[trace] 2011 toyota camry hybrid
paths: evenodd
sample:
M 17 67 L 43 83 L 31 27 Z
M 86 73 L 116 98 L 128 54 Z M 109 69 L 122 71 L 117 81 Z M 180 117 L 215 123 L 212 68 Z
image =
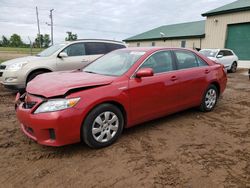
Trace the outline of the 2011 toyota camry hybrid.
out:
M 193 107 L 199 107 L 201 111 L 210 111 L 215 107 L 218 97 L 225 90 L 227 79 L 223 65 L 216 63 L 202 55 L 192 50 L 173 48 L 128 48 L 114 51 L 96 60 L 84 69 L 67 72 L 57 72 L 40 75 L 29 83 L 25 93 L 21 95 L 17 93 L 16 100 L 16 111 L 19 122 L 20 121 L 22 130 L 27 136 L 43 145 L 58 146 L 84 141 L 89 146 L 95 148 L 99 148 L 107 146 L 115 142 L 117 138 L 121 135 L 123 129 L 157 118 Z

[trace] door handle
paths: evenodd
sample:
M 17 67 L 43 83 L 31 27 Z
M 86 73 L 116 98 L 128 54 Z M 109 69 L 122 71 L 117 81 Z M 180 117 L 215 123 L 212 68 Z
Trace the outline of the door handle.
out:
M 171 81 L 176 81 L 177 79 L 177 77 L 176 76 L 172 76 L 171 79 Z
M 205 74 L 207 74 L 211 71 L 207 69 L 206 69 L 205 72 Z

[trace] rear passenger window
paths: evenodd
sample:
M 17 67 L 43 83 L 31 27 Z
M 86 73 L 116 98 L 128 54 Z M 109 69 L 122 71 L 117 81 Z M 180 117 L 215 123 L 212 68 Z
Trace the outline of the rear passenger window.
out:
M 86 42 L 85 45 L 86 51 L 86 55 L 93 55 L 106 54 L 107 52 L 106 46 L 105 43 L 97 42 Z
M 173 63 L 171 53 L 170 51 L 161 51 L 163 52 L 158 52 L 149 57 L 144 63 L 141 67 L 142 68 L 152 68 L 155 74 L 156 73 L 160 73 L 169 71 L 174 70 L 173 65 Z
M 85 48 L 84 43 L 76 43 L 74 44 L 73 44 L 65 48 L 62 52 L 68 53 L 66 54 L 69 56 L 81 56 L 85 55 Z
M 232 56 L 234 54 L 230 51 L 225 51 L 225 56 Z
M 109 43 L 107 43 L 105 44 L 107 49 L 107 53 L 118 49 L 125 48 L 125 46 L 124 45 Z
M 192 52 L 184 51 L 175 51 L 176 56 L 177 60 L 177 63 L 178 69 L 185 69 L 194 67 L 198 67 L 199 65 L 196 57 Z
M 205 61 L 198 57 L 197 58 L 199 66 L 208 66 L 208 65 Z

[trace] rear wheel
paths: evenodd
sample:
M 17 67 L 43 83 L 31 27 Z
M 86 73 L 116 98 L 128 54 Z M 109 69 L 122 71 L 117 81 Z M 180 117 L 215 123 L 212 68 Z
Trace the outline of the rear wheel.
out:
M 233 73 L 235 73 L 237 70 L 237 64 L 238 63 L 234 62 L 233 63 L 231 66 L 230 72 Z
M 82 138 L 85 143 L 89 146 L 93 148 L 100 148 L 108 146 L 114 143 L 120 135 L 123 129 L 124 123 L 124 118 L 122 113 L 119 108 L 111 104 L 101 104 L 95 108 L 89 113 L 84 122 L 82 126 Z
M 204 112 L 208 112 L 213 110 L 217 102 L 218 98 L 218 90 L 216 86 L 214 85 L 210 85 L 206 91 L 203 97 L 202 102 L 200 106 L 200 110 Z

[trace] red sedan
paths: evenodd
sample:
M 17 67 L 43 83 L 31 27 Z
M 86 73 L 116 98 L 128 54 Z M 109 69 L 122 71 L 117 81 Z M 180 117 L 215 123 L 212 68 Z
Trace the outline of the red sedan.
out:
M 16 109 L 18 120 L 20 121 L 23 132 L 29 137 L 43 145 L 58 146 L 84 141 L 89 146 L 95 148 L 99 148 L 107 146 L 113 143 L 121 134 L 123 129 L 157 118 L 173 113 L 193 107 L 198 107 L 204 112 L 210 111 L 215 107 L 218 97 L 225 90 L 227 79 L 223 66 L 212 61 L 192 50 L 173 48 L 129 48 L 114 51 L 100 58 L 82 70 L 67 72 L 57 72 L 39 75 L 28 84 L 26 93 L 21 96 L 18 94 L 16 100 Z

